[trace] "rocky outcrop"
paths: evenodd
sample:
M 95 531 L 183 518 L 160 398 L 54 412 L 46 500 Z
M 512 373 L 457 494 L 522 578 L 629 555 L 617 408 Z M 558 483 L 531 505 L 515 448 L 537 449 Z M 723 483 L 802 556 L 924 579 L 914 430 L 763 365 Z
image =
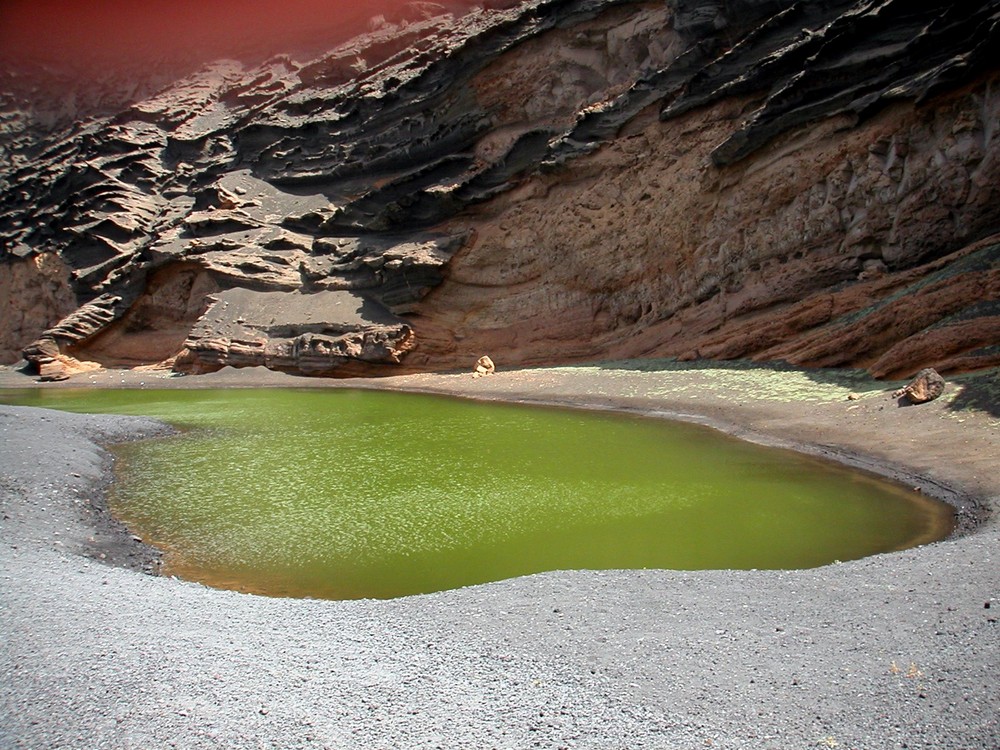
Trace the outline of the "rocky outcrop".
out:
M 0 351 L 4 356 L 4 362 L 14 361 L 26 344 L 37 339 L 51 322 L 70 314 L 78 305 L 69 283 L 69 270 L 55 252 L 34 255 L 28 254 L 25 258 L 9 257 L 0 269 L 0 303 L 3 323 L 0 327 Z
M 279 55 L 256 67 L 222 61 L 126 106 L 70 124 L 38 121 L 8 96 L 0 194 L 0 242 L 16 324 L 5 331 L 5 353 L 46 351 L 113 364 L 139 365 L 174 358 L 178 368 L 197 371 L 229 365 L 259 365 L 306 374 L 365 374 L 460 367 L 484 350 L 501 355 L 505 365 L 644 356 L 781 359 L 804 366 L 865 366 L 878 376 L 904 377 L 930 365 L 944 372 L 1000 365 L 1000 178 L 998 41 L 1000 2 L 907 4 L 897 0 L 726 0 L 653 3 L 622 0 L 531 0 L 457 14 L 453 6 L 422 3 L 371 24 L 373 31 L 312 60 Z
M 231 289 L 210 297 L 210 307 L 195 325 L 176 363 L 179 367 L 196 371 L 217 369 L 224 366 L 264 366 L 271 369 L 308 374 L 350 374 L 364 371 L 364 365 L 397 364 L 413 346 L 413 332 L 406 323 L 360 295 L 349 291 L 321 291 L 310 293 L 257 292 L 246 289 Z

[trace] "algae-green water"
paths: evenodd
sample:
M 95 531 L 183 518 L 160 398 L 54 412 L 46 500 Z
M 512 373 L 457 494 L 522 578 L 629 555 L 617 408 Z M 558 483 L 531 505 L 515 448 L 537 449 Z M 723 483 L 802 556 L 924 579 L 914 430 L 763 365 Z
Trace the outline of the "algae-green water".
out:
M 152 415 L 185 429 L 180 435 L 119 446 L 112 508 L 136 534 L 164 550 L 167 573 L 221 587 L 272 595 L 332 598 L 397 597 L 559 569 L 618 569 L 799 568 L 858 558 L 943 538 L 951 529 L 951 508 L 888 482 L 802 455 L 743 442 L 704 427 L 656 419 L 562 409 L 479 403 L 442 397 L 350 390 L 52 390 L 0 393 L 0 400 L 69 410 Z

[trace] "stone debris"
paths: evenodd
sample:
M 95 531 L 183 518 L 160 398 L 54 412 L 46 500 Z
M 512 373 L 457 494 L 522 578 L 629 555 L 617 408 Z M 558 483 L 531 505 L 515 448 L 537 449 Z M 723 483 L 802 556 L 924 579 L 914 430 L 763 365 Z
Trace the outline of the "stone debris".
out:
M 932 368 L 925 368 L 919 372 L 909 384 L 893 393 L 894 398 L 905 398 L 913 404 L 922 404 L 935 400 L 943 393 L 946 383 L 942 376 Z
M 484 377 L 495 373 L 495 364 L 489 356 L 483 356 L 478 359 L 472 374 L 474 378 Z
M 53 359 L 39 364 L 38 367 L 41 382 L 55 382 L 69 379 L 69 375 L 65 370 L 61 362 Z

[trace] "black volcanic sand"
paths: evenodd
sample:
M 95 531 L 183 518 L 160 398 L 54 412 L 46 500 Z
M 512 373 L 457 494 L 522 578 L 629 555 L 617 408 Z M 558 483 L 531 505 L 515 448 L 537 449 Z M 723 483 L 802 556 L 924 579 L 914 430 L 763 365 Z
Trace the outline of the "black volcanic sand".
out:
M 814 374 L 751 365 L 618 364 L 514 371 L 476 380 L 466 374 L 409 376 L 348 382 L 355 386 L 442 392 L 485 398 L 623 409 L 708 422 L 744 437 L 822 454 L 898 478 L 957 505 L 962 531 L 945 542 L 805 571 L 669 571 L 557 572 L 401 600 L 339 602 L 273 599 L 222 591 L 141 572 L 154 567 L 146 550 L 101 511 L 111 458 L 98 445 L 162 432 L 162 426 L 141 418 L 79 415 L 0 406 L 2 535 L 0 543 L 0 747 L 49 748 L 671 748 L 961 748 L 965 750 L 1000 747 L 1000 541 L 995 513 L 999 497 L 1000 413 L 996 372 L 952 381 L 944 397 L 929 405 L 902 407 L 890 396 L 894 384 L 876 383 L 853 373 Z M 157 387 L 334 386 L 334 381 L 304 381 L 261 371 L 225 371 L 207 376 L 172 378 L 162 374 L 106 372 L 77 376 L 68 385 Z M 32 378 L 3 369 L 0 387 L 36 386 Z

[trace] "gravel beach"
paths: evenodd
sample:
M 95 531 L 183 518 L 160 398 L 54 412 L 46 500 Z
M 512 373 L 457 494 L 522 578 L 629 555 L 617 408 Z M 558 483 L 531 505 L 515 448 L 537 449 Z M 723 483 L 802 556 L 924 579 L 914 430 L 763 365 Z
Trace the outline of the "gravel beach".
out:
M 1000 406 L 994 396 L 996 374 L 950 383 L 946 396 L 928 405 L 903 407 L 890 394 L 893 384 L 791 370 L 713 366 L 638 366 L 626 364 L 501 372 L 476 381 L 465 374 L 404 376 L 345 385 L 436 392 L 481 398 L 619 409 L 704 422 L 749 439 L 809 451 L 903 480 L 957 505 L 961 532 L 941 543 L 817 569 L 790 571 L 559 571 L 459 590 L 388 601 L 287 600 L 240 594 L 150 574 L 155 558 L 102 510 L 112 460 L 101 445 L 158 433 L 164 427 L 143 418 L 78 415 L 0 405 L 0 644 L 0 748 L 366 748 L 664 748 L 991 750 L 1000 747 L 1000 548 L 996 510 L 1000 495 Z M 145 387 L 344 386 L 330 381 L 304 381 L 261 371 L 169 378 L 162 374 L 101 372 L 75 377 L 68 386 Z M 0 387 L 39 387 L 29 378 L 8 368 L 0 372 Z

